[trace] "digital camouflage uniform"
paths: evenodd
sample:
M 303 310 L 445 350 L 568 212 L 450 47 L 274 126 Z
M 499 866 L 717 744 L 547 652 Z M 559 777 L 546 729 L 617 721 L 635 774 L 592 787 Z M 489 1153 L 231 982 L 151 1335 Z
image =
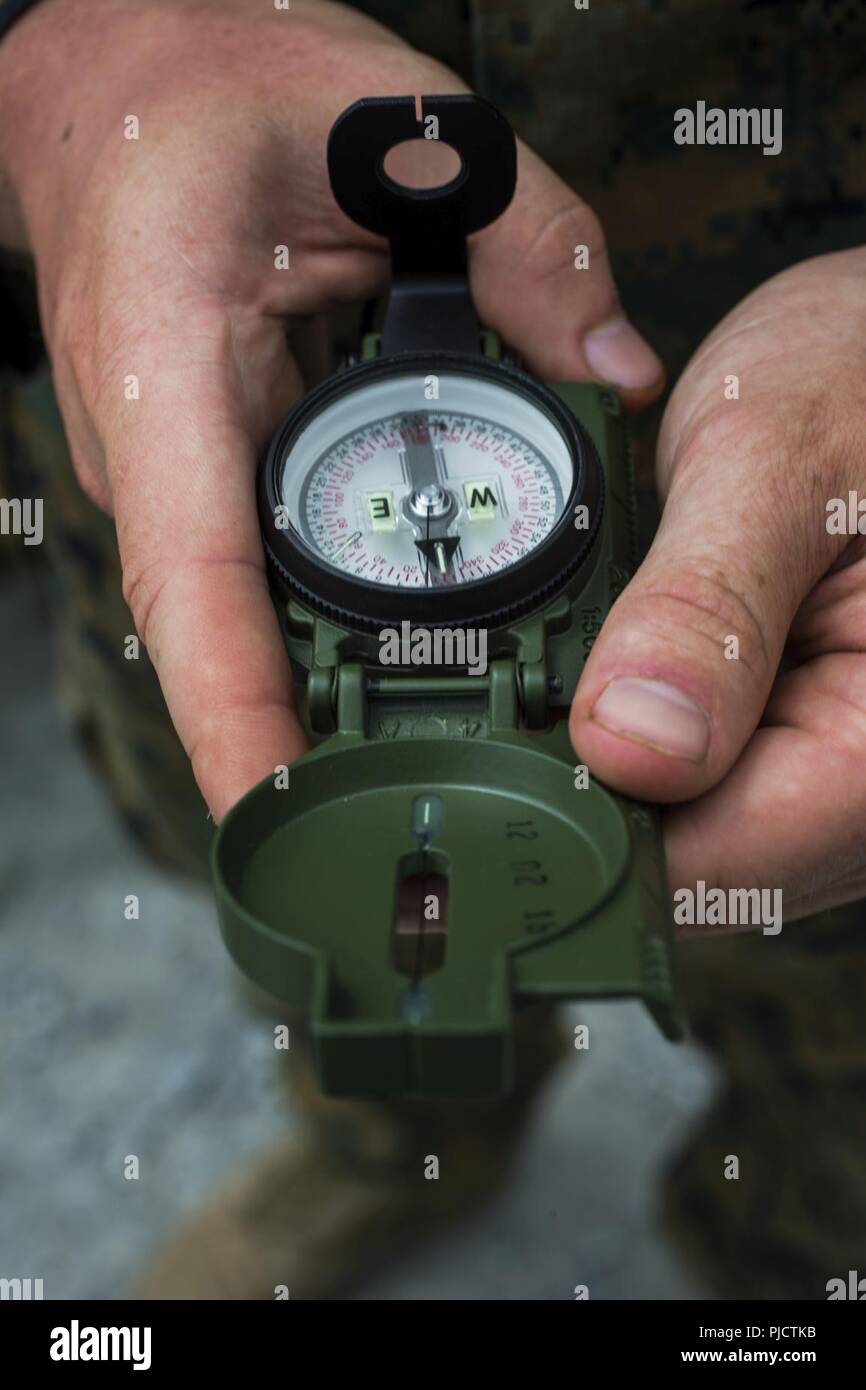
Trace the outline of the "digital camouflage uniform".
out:
M 615 277 L 631 318 L 664 359 L 673 381 L 707 332 L 749 291 L 788 264 L 866 242 L 866 5 L 842 0 L 591 0 L 586 11 L 566 0 L 366 0 L 358 7 L 455 69 L 504 112 L 519 135 L 596 209 L 607 234 Z M 668 1228 L 697 1263 L 704 1280 L 723 1297 L 824 1298 L 827 1279 L 861 1267 L 866 1254 L 866 951 L 860 904 L 789 926 L 779 937 L 743 936 L 689 945 L 681 951 L 685 1002 L 694 1035 L 711 1051 L 724 1077 L 721 1094 L 674 1164 L 664 1187 Z M 64 519 L 44 531 L 64 696 L 129 825 L 154 855 L 178 868 L 201 866 L 211 830 L 148 663 L 123 660 L 123 637 L 135 629 L 122 600 L 112 524 L 82 496 L 72 478 L 48 381 L 43 374 L 23 383 L 5 382 L 4 466 L 28 479 L 9 495 L 43 495 L 48 515 Z M 287 1055 L 295 1092 L 332 1161 L 362 1181 L 404 1187 L 426 1153 L 449 1154 L 451 1206 L 474 1203 L 501 1176 L 533 1096 L 561 1050 L 555 1023 L 545 1012 L 520 1016 L 517 1089 L 508 1101 L 466 1107 L 440 1103 L 360 1104 L 321 1099 L 300 1048 Z M 673 143 L 673 112 L 700 99 L 710 107 L 782 107 L 784 142 L 780 155 L 766 158 L 759 147 L 684 147 Z M 639 479 L 648 492 L 662 403 L 635 421 Z M 262 1221 L 266 1223 L 282 1187 L 274 1166 L 261 1180 Z M 725 1157 L 740 1157 L 739 1182 L 724 1179 Z

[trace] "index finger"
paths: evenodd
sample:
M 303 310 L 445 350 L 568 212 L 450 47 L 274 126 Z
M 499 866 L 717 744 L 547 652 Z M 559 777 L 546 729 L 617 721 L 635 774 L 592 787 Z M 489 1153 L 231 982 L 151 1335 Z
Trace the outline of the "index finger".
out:
M 305 738 L 292 708 L 290 667 L 269 593 L 254 501 L 255 448 L 246 422 L 247 408 L 230 347 L 231 326 L 213 322 L 203 334 L 176 343 L 161 325 L 158 341 L 137 346 L 139 399 L 118 403 L 100 424 L 111 486 L 124 579 L 124 594 L 158 675 L 173 723 L 191 760 L 198 784 L 217 821 L 256 782 L 305 751 Z

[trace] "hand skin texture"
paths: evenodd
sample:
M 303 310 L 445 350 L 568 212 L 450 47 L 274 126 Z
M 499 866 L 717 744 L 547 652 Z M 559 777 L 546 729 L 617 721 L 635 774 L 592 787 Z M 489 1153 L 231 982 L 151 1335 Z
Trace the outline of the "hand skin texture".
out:
M 256 781 L 303 751 L 303 735 L 290 707 L 290 672 L 267 590 L 253 497 L 254 461 L 279 418 L 304 389 L 297 355 L 314 315 L 382 292 L 388 280 L 387 250 L 335 209 L 323 157 L 328 130 L 338 113 L 361 95 L 464 91 L 458 78 L 358 13 L 316 0 L 295 0 L 287 13 L 236 0 L 42 0 L 0 47 L 0 167 L 5 184 L 3 238 L 36 258 L 44 330 L 76 471 L 87 493 L 116 517 L 126 596 L 203 792 L 217 820 Z M 597 640 L 574 702 L 571 727 L 576 749 L 595 774 L 624 791 L 665 802 L 700 800 L 667 813 L 666 837 L 671 885 L 782 886 L 788 919 L 866 892 L 866 698 L 862 540 L 826 535 L 825 504 L 862 480 L 857 402 L 866 340 L 866 252 L 822 257 L 786 272 L 745 300 L 703 345 L 679 383 L 665 417 L 659 453 L 660 486 L 668 501 L 658 539 Z M 623 320 L 594 213 L 522 145 L 517 198 L 501 220 L 470 243 L 472 289 L 482 321 L 499 330 L 543 380 L 612 380 L 631 409 L 652 401 L 662 388 L 662 364 Z M 664 683 L 660 733 L 647 723 L 655 704 L 646 685 L 614 691 L 616 677 Z M 795 669 L 774 680 L 789 631 Z M 590 246 L 590 270 L 574 272 L 573 247 Z M 278 244 L 290 247 L 291 272 L 273 268 Z M 724 660 L 724 638 L 739 635 L 740 661 Z M 740 400 L 724 399 L 725 376 L 739 374 Z M 140 119 L 140 140 L 122 137 L 128 114 Z M 123 380 L 135 373 L 141 399 L 126 401 Z M 623 734 L 630 713 L 639 717 L 636 736 Z M 678 754 L 659 750 L 673 736 Z
M 214 817 L 219 819 L 249 787 L 304 750 L 303 735 L 290 707 L 291 674 L 267 588 L 252 487 L 256 458 L 280 418 L 303 390 L 294 341 L 313 315 L 381 293 L 389 281 L 388 246 L 344 217 L 331 196 L 325 160 L 327 134 L 338 114 L 360 96 L 465 91 L 458 78 L 362 15 L 336 5 L 294 0 L 289 12 L 229 0 L 42 0 L 0 44 L 0 161 L 7 188 L 5 241 L 31 250 L 37 267 L 41 316 L 74 465 L 86 494 L 115 516 L 128 605 L 160 679 L 168 708 Z M 662 363 L 622 317 L 596 216 L 524 146 L 519 153 L 519 196 L 493 227 L 472 239 L 470 279 L 480 318 L 516 346 L 541 378 L 585 379 L 595 373 L 619 382 L 633 407 L 655 398 L 663 386 Z M 140 379 L 140 400 L 125 400 L 124 380 L 131 373 Z M 574 270 L 576 244 L 589 246 L 590 269 Z M 275 269 L 275 246 L 289 246 L 291 270 Z M 140 140 L 123 138 L 128 114 L 140 119 Z
M 625 792 L 665 802 L 689 801 L 666 815 L 666 846 L 672 886 L 781 887 L 786 921 L 864 896 L 866 882 L 866 537 L 827 534 L 827 501 L 866 493 L 866 420 L 862 411 L 866 368 L 866 251 L 860 248 L 804 261 L 764 284 L 734 309 L 699 348 L 674 390 L 661 429 L 657 468 L 664 509 L 660 529 L 641 569 L 614 607 L 592 651 L 573 703 L 570 731 L 579 753 L 595 774 Z M 725 377 L 738 375 L 740 400 L 725 400 Z M 739 660 L 724 659 L 726 636 L 739 637 Z M 653 700 L 651 681 L 667 688 Z M 616 691 L 614 681 L 641 682 Z

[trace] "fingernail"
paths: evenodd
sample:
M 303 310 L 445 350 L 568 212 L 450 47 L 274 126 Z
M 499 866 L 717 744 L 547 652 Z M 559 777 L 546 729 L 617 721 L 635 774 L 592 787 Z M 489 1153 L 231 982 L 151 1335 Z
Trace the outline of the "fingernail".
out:
M 614 732 L 650 745 L 666 753 L 694 761 L 702 760 L 709 745 L 710 727 L 706 715 L 698 705 L 676 688 L 662 682 L 641 678 L 620 678 L 611 682 L 596 702 L 592 714 L 594 720 Z
M 625 317 L 617 317 L 592 330 L 584 339 L 583 351 L 591 371 L 602 380 L 621 387 L 636 389 L 649 387 L 659 380 L 663 371 L 662 363 L 655 353 Z

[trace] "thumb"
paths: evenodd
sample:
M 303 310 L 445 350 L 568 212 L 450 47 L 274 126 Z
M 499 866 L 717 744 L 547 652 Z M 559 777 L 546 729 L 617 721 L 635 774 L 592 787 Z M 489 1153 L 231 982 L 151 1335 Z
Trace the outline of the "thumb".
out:
M 803 598 L 831 562 L 834 537 L 827 537 L 820 506 L 797 464 L 772 426 L 744 428 L 740 417 L 712 422 L 690 438 L 687 456 L 676 461 L 661 525 L 647 559 L 610 612 L 584 670 L 571 708 L 570 733 L 578 755 L 600 779 L 629 795 L 665 802 L 694 798 L 715 785 L 733 765 L 761 719 L 794 614 Z
M 473 295 L 482 322 L 496 330 L 524 356 L 531 371 L 547 381 L 597 380 L 617 386 L 627 407 L 636 408 L 653 401 L 662 389 L 665 371 L 657 355 L 628 321 L 620 305 L 611 272 L 602 228 L 596 214 L 556 174 L 524 145 L 518 141 L 518 179 L 515 200 L 496 222 L 470 239 L 470 272 Z

